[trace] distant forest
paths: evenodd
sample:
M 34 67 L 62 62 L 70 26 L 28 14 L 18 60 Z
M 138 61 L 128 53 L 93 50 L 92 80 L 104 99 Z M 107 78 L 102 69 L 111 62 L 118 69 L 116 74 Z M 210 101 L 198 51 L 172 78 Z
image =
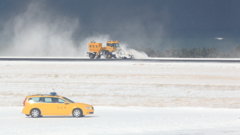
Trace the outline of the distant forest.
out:
M 206 47 L 199 48 L 195 48 L 195 47 L 190 49 L 184 48 L 180 49 L 170 48 L 172 49 L 160 50 L 155 50 L 155 49 L 150 47 L 144 48 L 140 48 L 136 47 L 134 48 L 135 50 L 144 52 L 150 57 L 166 57 L 183 58 L 240 58 L 240 45 L 238 45 L 228 53 L 225 53 L 220 51 L 214 47 L 210 48 L 204 48 Z

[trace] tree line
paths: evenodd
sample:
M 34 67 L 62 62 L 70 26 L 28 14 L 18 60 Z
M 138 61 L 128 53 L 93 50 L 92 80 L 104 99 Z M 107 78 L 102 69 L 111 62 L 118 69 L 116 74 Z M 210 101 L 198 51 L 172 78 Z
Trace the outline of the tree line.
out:
M 222 52 L 215 48 L 216 47 L 206 48 L 207 47 L 197 48 L 196 47 L 189 49 L 185 48 L 177 49 L 173 47 L 174 48 L 163 50 L 157 50 L 150 47 L 144 48 L 135 47 L 134 49 L 138 51 L 144 52 L 150 57 L 166 57 L 183 58 L 240 58 L 240 45 L 238 45 L 229 52 L 228 53 Z

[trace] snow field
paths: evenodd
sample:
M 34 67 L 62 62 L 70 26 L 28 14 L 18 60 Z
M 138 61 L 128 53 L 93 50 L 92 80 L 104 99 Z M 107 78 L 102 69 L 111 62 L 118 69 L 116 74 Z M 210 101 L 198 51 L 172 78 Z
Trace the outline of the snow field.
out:
M 239 127 L 240 105 L 239 101 L 240 95 L 240 65 L 227 63 L 161 63 L 139 62 L 37 62 L 32 62 L 2 61 L 0 67 L 0 135 L 19 134 L 19 135 L 32 134 L 44 134 L 48 135 L 55 134 L 63 135 L 68 134 L 119 134 L 130 134 L 177 135 L 186 134 L 190 135 L 197 134 L 210 135 L 208 134 L 226 135 L 240 135 Z M 26 95 L 51 92 L 54 89 L 59 95 L 63 95 L 75 101 L 90 104 L 95 107 L 95 114 L 81 118 L 74 118 L 70 116 L 45 116 L 42 118 L 33 119 L 21 114 L 22 103 Z
M 66 96 L 76 101 L 91 104 L 95 106 L 129 106 L 152 107 L 200 107 L 223 108 L 239 108 L 240 104 L 239 100 L 240 96 L 240 64 L 218 63 L 165 63 L 131 62 L 28 62 L 4 61 L 0 63 L 0 106 L 21 106 L 26 95 L 41 93 L 48 93 L 54 90 L 60 95 Z

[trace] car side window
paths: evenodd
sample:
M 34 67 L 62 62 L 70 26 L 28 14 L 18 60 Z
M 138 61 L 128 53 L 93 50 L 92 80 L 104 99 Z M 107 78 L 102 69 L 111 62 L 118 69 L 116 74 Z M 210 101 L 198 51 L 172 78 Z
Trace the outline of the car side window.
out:
M 66 102 L 62 99 L 58 98 L 46 97 L 41 97 L 43 98 L 39 98 L 38 101 L 39 102 L 52 103 L 62 103 Z
M 45 100 L 42 96 L 39 100 L 39 102 L 45 102 Z
M 63 100 L 59 98 L 52 98 L 53 103 L 64 103 L 64 100 Z
M 44 100 L 46 103 L 53 103 L 52 98 L 50 97 L 45 97 Z
M 62 99 L 58 98 L 58 102 L 60 103 L 64 103 L 65 101 Z
M 58 103 L 58 98 L 52 98 L 52 102 L 54 103 Z
M 41 97 L 31 97 L 33 98 L 29 98 L 28 101 L 29 102 L 39 102 L 40 98 Z

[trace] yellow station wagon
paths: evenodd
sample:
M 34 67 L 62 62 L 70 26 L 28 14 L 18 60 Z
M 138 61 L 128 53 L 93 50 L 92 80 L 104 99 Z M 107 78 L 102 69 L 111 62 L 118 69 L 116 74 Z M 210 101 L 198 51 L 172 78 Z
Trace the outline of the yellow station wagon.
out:
M 24 108 L 23 106 L 22 113 L 28 116 L 30 116 L 34 118 L 39 117 L 41 117 L 45 115 L 71 115 L 74 117 L 82 117 L 85 115 L 89 115 L 94 113 L 94 109 L 93 106 L 86 104 L 80 103 L 76 103 L 73 101 L 67 98 L 62 96 L 58 96 L 55 92 L 51 92 L 50 94 L 39 94 L 28 96 L 27 96 L 23 102 Z

